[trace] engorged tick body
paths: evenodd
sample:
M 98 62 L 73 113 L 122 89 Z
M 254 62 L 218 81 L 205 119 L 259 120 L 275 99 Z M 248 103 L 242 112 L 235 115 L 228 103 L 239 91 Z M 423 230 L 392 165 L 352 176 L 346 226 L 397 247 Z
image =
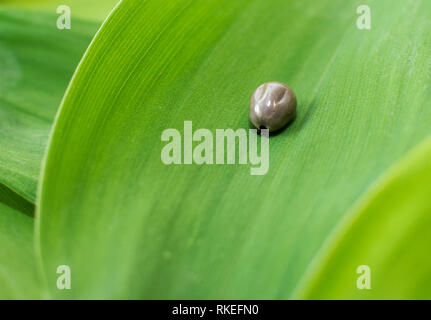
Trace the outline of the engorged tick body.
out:
M 251 122 L 259 129 L 267 129 L 271 132 L 277 131 L 292 121 L 293 121 L 296 116 L 296 111 L 297 101 L 294 92 L 286 85 L 280 82 L 267 82 L 257 88 L 251 97 L 249 114 Z

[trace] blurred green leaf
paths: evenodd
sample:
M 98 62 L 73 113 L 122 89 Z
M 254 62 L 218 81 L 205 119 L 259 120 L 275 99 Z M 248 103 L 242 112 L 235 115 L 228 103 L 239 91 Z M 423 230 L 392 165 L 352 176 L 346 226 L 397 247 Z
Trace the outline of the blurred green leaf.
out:
M 431 181 L 431 138 L 429 138 L 407 157 L 387 173 L 356 206 L 331 239 L 315 262 L 298 294 L 298 298 L 319 299 L 431 299 L 431 261 L 429 254 L 431 235 L 429 231 L 431 224 L 431 203 L 430 199 Z M 356 273 L 357 268 L 362 265 L 370 267 L 370 290 L 365 289 L 359 290 L 356 285 L 357 280 L 364 272 Z
M 73 20 L 75 17 L 99 21 L 103 21 L 108 15 L 109 11 L 121 0 L 2 0 L 0 4 L 8 7 L 12 7 L 30 9 L 40 11 L 44 11 L 56 14 L 58 6 L 62 5 L 66 5 L 70 7 Z
M 42 293 L 39 279 L 36 273 L 36 268 L 33 243 L 33 224 L 34 220 L 30 217 L 19 212 L 11 208 L 0 202 L 0 295 L 0 299 L 38 299 L 42 298 Z
M 34 211 L 35 209 L 34 204 L 23 198 L 10 189 L 4 185 L 0 183 L 0 203 L 4 204 L 16 210 L 26 214 L 29 216 L 33 216 L 34 215 Z
M 37 13 L 0 8 L 0 68 L 2 73 L 0 79 L 0 183 L 13 190 L 31 202 L 35 201 L 36 186 L 39 175 L 39 169 L 54 116 L 74 70 L 97 28 L 96 24 L 77 20 L 72 30 L 58 30 L 55 24 L 56 19 L 55 15 Z
M 65 298 L 288 298 L 319 248 L 354 201 L 390 166 L 430 133 L 431 51 L 430 1 L 288 1 L 284 0 L 190 1 L 140 1 L 124 0 L 102 28 L 75 74 L 56 123 L 43 175 L 39 215 L 40 253 L 52 296 Z M 192 165 L 166 166 L 160 161 L 161 133 L 168 128 L 182 129 L 184 120 L 193 120 L 193 128 L 248 128 L 248 98 L 258 85 L 271 80 L 284 81 L 292 87 L 298 98 L 298 117 L 291 127 L 270 139 L 270 169 L 266 176 L 250 176 L 249 166 L 220 165 L 204 166 Z M 74 290 L 60 293 L 55 287 L 55 266 L 66 264 L 72 268 Z M 372 31 L 358 30 L 356 8 L 364 3 L 372 6 Z

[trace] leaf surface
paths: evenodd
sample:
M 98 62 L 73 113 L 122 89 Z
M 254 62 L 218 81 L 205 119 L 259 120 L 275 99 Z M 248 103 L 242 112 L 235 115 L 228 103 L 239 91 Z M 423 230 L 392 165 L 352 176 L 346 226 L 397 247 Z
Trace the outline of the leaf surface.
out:
M 357 205 L 335 233 L 317 259 L 298 293 L 298 298 L 313 299 L 431 299 L 431 288 L 429 248 L 431 243 L 429 228 L 431 224 L 431 203 L 429 193 L 431 189 L 431 138 L 428 139 L 386 174 Z M 358 266 L 368 266 L 369 274 L 360 269 L 356 272 Z M 364 276 L 369 278 L 369 289 L 362 287 L 366 284 Z M 359 277 L 359 284 L 359 290 L 356 284 Z
M 0 202 L 0 295 L 0 299 L 38 299 L 42 298 L 42 293 L 39 279 L 36 272 L 36 267 L 33 242 L 33 225 L 34 219 L 15 210 Z
M 431 132 L 431 97 L 431 23 L 427 13 L 431 8 L 430 1 L 288 1 L 284 0 L 222 1 L 134 1 L 124 0 L 104 24 L 77 71 L 62 106 L 49 149 L 41 189 L 38 231 L 43 268 L 53 297 L 69 298 L 288 298 L 319 248 L 355 200 L 390 166 Z M 194 129 L 249 128 L 248 105 L 250 95 L 260 83 L 274 80 L 286 82 L 298 96 L 298 118 L 287 130 L 270 138 L 270 170 L 265 176 L 251 176 L 249 165 L 164 165 L 161 160 L 162 132 L 170 127 L 183 132 L 184 121 L 192 120 Z M 60 263 L 72 267 L 74 290 L 58 293 L 52 271 Z M 371 31 L 358 30 L 356 8 L 365 3 L 372 7 L 373 22 Z
M 99 22 L 105 19 L 110 11 L 120 0 L 3 0 L 2 5 L 9 7 L 31 9 L 31 10 L 48 12 L 52 14 L 56 13 L 59 6 L 65 5 L 69 6 L 71 12 L 72 24 L 74 24 L 74 18 L 81 18 Z M 57 17 L 61 15 L 58 13 Z
M 0 68 L 2 73 L 0 79 L 0 183 L 32 202 L 35 201 L 36 187 L 41 163 L 51 127 L 55 114 L 74 70 L 97 28 L 96 24 L 78 21 L 72 30 L 58 30 L 55 25 L 56 15 L 36 13 L 27 11 L 0 8 Z
M 34 214 L 35 208 L 34 204 L 23 198 L 3 184 L 0 184 L 0 203 L 4 204 L 8 206 L 29 216 L 33 216 Z

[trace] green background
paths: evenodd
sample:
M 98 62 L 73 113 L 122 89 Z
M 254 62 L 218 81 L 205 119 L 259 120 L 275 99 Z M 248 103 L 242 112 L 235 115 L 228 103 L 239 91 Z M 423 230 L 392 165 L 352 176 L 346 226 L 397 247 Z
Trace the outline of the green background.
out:
M 141 1 L 123 0 L 105 21 L 115 1 L 71 1 L 72 30 L 57 30 L 57 1 L 2 1 L 0 8 L 0 220 L 0 272 L 0 298 L 167 298 L 284 299 L 288 298 L 349 299 L 430 299 L 429 247 L 431 151 L 430 132 L 431 64 L 430 1 L 388 0 L 375 1 L 197 0 Z M 287 83 L 298 96 L 298 117 L 290 127 L 270 139 L 270 171 L 264 176 L 251 176 L 247 165 L 164 165 L 160 158 L 162 131 L 168 128 L 182 129 L 184 121 L 191 120 L 194 128 L 249 128 L 248 105 L 250 95 L 260 83 L 277 80 Z M 72 271 L 72 290 L 57 290 L 57 266 L 68 265 Z M 371 7 L 372 30 L 358 30 L 356 7 L 365 4 Z M 368 265 L 371 270 L 371 290 L 357 290 L 357 266 Z

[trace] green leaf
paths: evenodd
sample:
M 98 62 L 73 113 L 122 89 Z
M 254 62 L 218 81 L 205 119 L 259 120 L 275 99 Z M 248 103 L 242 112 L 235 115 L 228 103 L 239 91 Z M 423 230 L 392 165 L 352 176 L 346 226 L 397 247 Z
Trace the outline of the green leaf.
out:
M 55 15 L 29 12 L 0 8 L 0 67 L 2 74 L 0 82 L 0 182 L 28 200 L 34 202 L 40 166 L 53 119 L 74 69 L 89 43 L 98 25 L 77 20 L 72 30 L 57 30 L 55 23 L 56 19 Z
M 90 47 L 71 84 L 58 117 L 45 165 L 38 213 L 40 253 L 49 288 L 55 298 L 288 298 L 319 248 L 354 201 L 390 166 L 430 133 L 431 115 L 430 100 L 431 22 L 428 16 L 431 2 L 357 1 L 288 1 L 284 0 L 210 1 L 140 1 L 124 0 L 106 22 Z M 159 157 L 162 149 L 161 133 L 168 128 L 182 129 L 185 120 L 192 120 L 194 129 L 249 128 L 248 103 L 251 92 L 262 83 L 273 79 L 290 85 L 298 96 L 298 118 L 287 130 L 270 138 L 270 170 L 265 176 L 251 176 L 248 165 L 164 165 Z M 59 292 L 55 287 L 55 266 L 67 264 L 72 268 L 73 291 Z M 361 3 L 372 6 L 372 30 L 358 30 L 356 9 Z
M 428 253 L 431 236 L 429 229 L 431 225 L 431 203 L 429 193 L 431 189 L 431 137 L 385 175 L 355 207 L 335 233 L 315 262 L 298 293 L 298 298 L 320 299 L 431 299 L 431 294 L 431 260 Z M 356 269 L 363 264 L 370 268 L 370 289 L 358 289 L 356 284 L 363 271 L 357 274 Z
M 35 209 L 34 204 L 25 199 L 21 197 L 6 186 L 2 184 L 0 184 L 0 203 L 2 203 L 16 210 L 26 214 L 29 216 L 33 216 L 34 215 L 34 211 Z
M 57 12 L 58 5 L 67 5 L 71 10 L 72 23 L 74 23 L 74 19 L 75 17 L 93 20 L 96 21 L 103 21 L 108 15 L 109 11 L 121 0 L 37 0 L 39 1 L 31 0 L 3 0 L 2 5 L 9 7 L 22 8 L 49 12 L 53 14 Z
M 23 214 L 9 207 L 0 202 L 0 299 L 38 299 L 42 298 L 42 293 L 39 279 L 36 273 L 36 268 L 33 241 L 33 218 Z

